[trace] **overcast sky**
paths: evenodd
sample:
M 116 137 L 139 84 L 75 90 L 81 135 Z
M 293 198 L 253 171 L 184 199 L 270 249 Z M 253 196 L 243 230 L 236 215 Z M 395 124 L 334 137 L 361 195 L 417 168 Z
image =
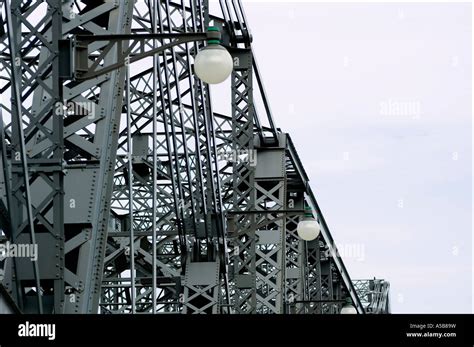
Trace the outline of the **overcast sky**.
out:
M 272 2 L 243 1 L 254 39 L 253 43 L 277 125 L 292 136 L 311 180 L 311 185 L 339 248 L 359 249 L 359 255 L 343 257 L 352 278 L 384 278 L 391 282 L 392 311 L 398 313 L 417 313 L 472 312 L 472 247 L 471 222 L 472 208 L 471 169 L 471 4 L 409 4 L 368 3 L 364 4 Z M 214 86 L 213 91 L 217 109 L 229 107 L 224 93 Z

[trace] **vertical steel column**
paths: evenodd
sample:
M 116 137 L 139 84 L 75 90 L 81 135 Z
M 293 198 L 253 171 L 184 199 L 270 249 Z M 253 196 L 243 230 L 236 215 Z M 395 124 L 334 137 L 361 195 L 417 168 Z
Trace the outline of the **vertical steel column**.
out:
M 38 248 L 38 260 L 32 264 L 22 259 L 15 259 L 16 275 L 7 286 L 12 290 L 12 286 L 16 287 L 18 304 L 26 312 L 59 312 L 63 301 L 64 258 L 63 154 L 64 150 L 63 129 L 63 115 L 61 111 L 55 112 L 57 103 L 62 104 L 62 84 L 60 78 L 59 41 L 62 37 L 62 15 L 61 0 L 50 0 L 27 7 L 20 1 L 13 0 L 11 7 L 6 1 L 6 11 L 8 26 L 10 60 L 7 69 L 11 71 L 12 119 L 12 131 L 11 142 L 13 149 L 11 161 L 12 176 L 12 204 L 11 209 L 12 243 L 31 243 Z M 31 303 L 26 291 L 33 286 L 36 288 L 37 304 Z M 52 305 L 45 305 L 41 296 L 52 297 Z M 43 144 L 37 152 L 31 151 L 37 142 L 43 140 Z M 41 21 L 30 20 L 35 15 L 43 16 Z M 23 214 L 25 210 L 27 215 L 26 220 Z
M 134 200 L 133 195 L 134 173 L 132 162 L 132 130 L 131 126 L 130 93 L 130 67 L 128 61 L 125 66 L 126 70 L 126 93 L 125 103 L 127 115 L 127 147 L 128 151 L 127 155 L 128 173 L 128 188 L 129 198 L 128 202 L 129 212 L 129 234 L 130 242 L 129 246 L 130 268 L 130 278 L 131 284 L 130 288 L 131 294 L 130 293 L 131 301 L 131 312 L 136 314 L 136 304 L 135 299 L 136 295 L 135 282 L 135 249 L 134 245 L 135 241 L 134 232 Z
M 16 42 L 14 37 L 18 37 L 22 40 L 22 34 L 18 32 L 18 28 L 14 28 L 11 17 L 11 9 L 7 0 L 6 5 L 6 12 L 8 25 L 8 29 L 10 54 L 10 61 L 13 62 L 11 71 L 12 91 L 12 102 L 13 106 L 12 111 L 13 117 L 12 122 L 14 135 L 18 142 L 14 145 L 15 153 L 19 153 L 21 158 L 21 163 L 23 186 L 28 223 L 31 244 L 37 245 L 35 230 L 35 222 L 33 214 L 32 200 L 30 186 L 30 175 L 28 166 L 23 125 L 22 98 L 20 90 L 21 88 L 21 65 L 16 63 L 16 59 L 21 59 L 18 54 L 17 45 L 21 47 L 21 42 Z M 43 313 L 42 292 L 40 281 L 40 276 L 38 262 L 34 260 L 33 265 L 33 269 L 36 288 L 36 292 L 39 314 Z M 21 220 L 15 223 L 14 234 L 21 230 L 15 230 L 20 224 Z M 14 35 L 14 29 L 17 34 L 18 35 Z
M 152 177 L 152 182 L 153 186 L 152 191 L 152 297 L 151 295 L 152 303 L 152 313 L 157 314 L 156 300 L 157 302 L 157 223 L 157 177 L 158 171 L 157 167 L 158 163 L 157 158 L 158 151 L 157 136 L 158 127 L 157 120 L 157 107 L 158 99 L 157 94 L 158 64 L 158 56 L 154 54 L 153 59 L 152 86 L 153 90 L 152 129 Z M 156 0 L 154 0 L 152 6 L 152 32 L 157 34 L 158 5 Z M 156 48 L 156 42 L 154 39 L 153 44 L 153 48 Z
M 76 299 L 67 305 L 66 313 L 97 313 L 99 304 L 102 280 L 111 206 L 114 173 L 118 144 L 118 137 L 123 104 L 126 69 L 122 67 L 104 76 L 91 81 L 84 81 L 70 93 L 83 89 L 90 92 L 86 94 L 91 98 L 88 102 L 96 103 L 96 116 L 88 120 L 94 124 L 92 137 L 92 141 L 87 146 L 74 137 L 70 140 L 80 144 L 96 161 L 86 166 L 92 176 L 91 183 L 93 190 L 88 224 L 90 229 L 82 229 L 88 236 L 83 244 L 79 247 L 76 273 L 71 276 L 81 282 L 76 289 Z M 130 33 L 133 1 L 123 0 L 119 6 L 114 2 L 109 2 L 93 7 L 83 15 L 77 15 L 74 20 L 67 24 L 70 31 L 76 24 L 84 26 L 93 33 L 102 31 L 98 24 L 103 25 L 112 33 Z M 107 52 L 104 59 L 104 66 L 115 62 L 117 58 L 128 46 L 124 43 L 121 50 L 115 49 Z M 98 43 L 93 46 L 93 50 L 106 49 L 104 43 Z
M 318 303 L 305 305 L 306 308 L 305 313 L 322 313 L 322 305 L 320 302 L 324 296 L 322 294 L 323 290 L 322 286 L 321 269 L 321 261 L 320 242 L 319 238 L 313 241 L 306 244 L 307 257 L 306 262 L 306 281 L 307 295 L 304 300 L 315 301 Z
M 304 306 L 300 303 L 293 303 L 296 301 L 303 301 L 305 298 L 305 284 L 307 280 L 306 247 L 305 243 L 297 234 L 297 226 L 300 219 L 300 215 L 287 213 L 285 223 L 286 226 L 284 266 L 285 270 L 285 300 L 288 308 L 291 308 L 291 311 L 286 313 L 299 313 L 303 311 Z M 304 192 L 296 190 L 297 191 L 289 191 L 287 195 L 288 205 L 288 209 L 298 209 L 302 210 L 304 208 L 302 196 Z
M 255 211 L 264 211 L 257 214 L 256 226 L 257 230 L 256 251 L 256 275 L 257 313 L 284 313 L 285 281 L 285 245 L 286 233 L 285 212 L 287 208 L 287 179 L 285 166 L 286 160 L 286 134 L 279 134 L 276 145 L 270 146 L 259 144 L 256 154 L 255 187 L 256 198 L 255 203 Z
M 255 168 L 247 161 L 235 161 L 233 165 L 232 191 L 233 197 L 233 211 L 237 213 L 234 217 L 234 229 L 230 235 L 230 240 L 233 247 L 233 255 L 231 259 L 233 266 L 233 305 L 236 313 L 256 313 L 257 306 L 256 287 L 256 222 L 255 215 L 247 212 L 255 211 L 255 201 L 256 197 L 254 175 L 255 177 Z M 253 104 L 252 73 L 252 57 L 250 49 L 235 49 L 231 51 L 234 59 L 234 70 L 231 76 L 232 100 L 232 148 L 233 154 L 254 150 Z

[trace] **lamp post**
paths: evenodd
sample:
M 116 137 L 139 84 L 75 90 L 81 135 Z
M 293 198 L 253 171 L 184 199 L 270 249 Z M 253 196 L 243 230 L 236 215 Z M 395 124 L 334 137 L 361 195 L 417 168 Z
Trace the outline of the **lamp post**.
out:
M 144 58 L 155 55 L 180 44 L 207 40 L 207 46 L 196 55 L 194 69 L 197 77 L 206 83 L 211 84 L 221 83 L 228 78 L 233 69 L 233 60 L 228 51 L 220 44 L 221 34 L 218 28 L 211 26 L 207 32 L 181 33 L 126 34 L 106 35 L 77 35 L 67 40 L 60 40 L 60 57 L 61 65 L 68 68 L 63 68 L 61 76 L 65 79 L 72 79 L 83 80 L 97 77 Z M 122 47 L 122 42 L 127 41 L 129 45 L 122 54 L 118 57 L 116 62 L 111 63 L 106 67 L 100 67 L 99 61 L 103 57 L 99 56 L 97 62 L 90 63 L 89 50 L 89 44 L 97 41 L 106 41 L 110 51 L 114 46 L 118 48 Z M 152 44 L 145 44 L 153 40 L 171 40 L 167 43 L 162 43 L 160 47 L 152 48 Z M 142 52 L 133 55 L 129 55 L 139 44 L 143 48 Z M 70 54 L 71 50 L 75 53 Z
M 297 233 L 299 237 L 305 241 L 313 241 L 319 236 L 321 229 L 319 224 L 313 216 L 312 209 L 306 205 L 305 209 L 305 213 L 303 219 L 298 223 L 297 228 Z

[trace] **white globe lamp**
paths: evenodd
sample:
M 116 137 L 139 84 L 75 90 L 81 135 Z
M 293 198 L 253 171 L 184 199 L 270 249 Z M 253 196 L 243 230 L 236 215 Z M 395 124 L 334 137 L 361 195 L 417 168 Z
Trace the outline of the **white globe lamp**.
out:
M 350 298 L 346 298 L 346 302 L 342 308 L 341 309 L 340 314 L 357 314 L 357 310 L 356 309 L 352 304 L 352 302 Z
M 305 214 L 303 219 L 298 223 L 297 228 L 297 233 L 299 237 L 305 241 L 312 241 L 316 239 L 319 235 L 321 230 L 319 224 L 313 216 L 311 208 L 305 208 Z
M 233 59 L 227 50 L 220 45 L 220 40 L 208 40 L 208 45 L 196 55 L 194 65 L 194 73 L 203 81 L 209 84 L 217 84 L 227 80 L 233 69 Z M 218 28 L 210 26 L 209 31 L 218 31 Z

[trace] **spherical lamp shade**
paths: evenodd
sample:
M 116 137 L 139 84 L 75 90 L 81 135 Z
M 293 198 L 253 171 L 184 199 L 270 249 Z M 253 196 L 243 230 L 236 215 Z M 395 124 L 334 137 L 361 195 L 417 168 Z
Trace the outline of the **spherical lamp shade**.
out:
M 195 58 L 194 69 L 195 74 L 203 81 L 209 84 L 217 84 L 227 80 L 233 69 L 233 61 L 231 56 L 226 49 L 218 44 L 210 44 L 200 51 Z
M 342 307 L 340 314 L 357 314 L 357 311 L 355 307 L 351 305 L 349 305 L 347 306 Z
M 352 305 L 352 302 L 350 298 L 348 298 L 347 297 L 346 302 L 342 308 L 341 309 L 340 313 L 343 314 L 357 314 L 357 312 L 356 308 Z
M 305 219 L 299 222 L 297 226 L 297 233 L 300 238 L 306 241 L 310 241 L 314 240 L 319 236 L 320 232 L 320 226 L 318 222 L 314 219 L 310 219 Z

